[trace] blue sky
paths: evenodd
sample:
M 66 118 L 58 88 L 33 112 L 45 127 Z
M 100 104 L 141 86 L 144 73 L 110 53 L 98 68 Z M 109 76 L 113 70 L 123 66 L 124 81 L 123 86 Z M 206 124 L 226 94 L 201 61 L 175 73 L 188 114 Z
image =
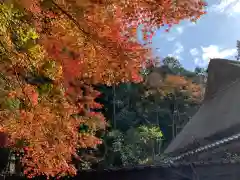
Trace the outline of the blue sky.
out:
M 207 66 L 210 58 L 222 58 L 235 59 L 236 51 L 236 41 L 240 39 L 240 0 L 207 0 L 208 4 L 208 13 L 199 19 L 195 25 L 189 21 L 183 21 L 178 25 L 173 27 L 170 32 L 166 32 L 162 29 L 157 30 L 156 34 L 153 39 L 152 48 L 155 55 L 160 57 L 173 56 L 178 58 L 184 67 L 192 71 L 196 66 L 205 67 Z

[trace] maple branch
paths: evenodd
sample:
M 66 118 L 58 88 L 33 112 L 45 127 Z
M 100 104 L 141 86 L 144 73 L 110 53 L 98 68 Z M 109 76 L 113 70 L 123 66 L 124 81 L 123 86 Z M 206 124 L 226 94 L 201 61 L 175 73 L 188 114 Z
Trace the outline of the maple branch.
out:
M 56 3 L 53 1 L 52 0 L 52 4 L 65 15 L 77 26 L 79 30 L 83 32 L 85 35 L 90 36 L 90 33 L 89 33 L 83 29 L 77 21 L 66 11 Z
M 111 52 L 113 50 L 108 48 L 110 47 L 114 47 L 115 51 L 116 53 L 123 52 L 119 54 L 123 57 L 120 59 L 130 59 L 124 52 L 124 50 L 115 43 L 110 41 L 105 38 L 100 38 L 96 33 L 92 33 L 88 32 L 82 28 L 78 21 L 72 17 L 72 15 L 70 14 L 61 7 L 56 3 L 53 1 L 52 0 L 53 5 L 65 15 L 76 25 L 79 30 L 85 34 L 88 38 L 88 40 L 92 40 L 91 41 L 96 43 L 103 47 L 103 48 L 107 49 Z M 109 44 L 110 46 L 107 47 L 105 44 Z M 87 23 L 86 25 L 85 23 L 84 26 L 88 27 Z M 105 43 L 101 43 L 105 41 L 107 43 L 103 44 Z M 100 40 L 97 40 L 98 39 Z

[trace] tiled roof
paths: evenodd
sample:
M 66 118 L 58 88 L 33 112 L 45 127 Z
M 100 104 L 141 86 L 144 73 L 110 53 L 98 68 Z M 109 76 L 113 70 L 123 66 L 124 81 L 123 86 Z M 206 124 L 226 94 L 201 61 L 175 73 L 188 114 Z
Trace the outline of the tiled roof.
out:
M 209 150 L 218 146 L 220 146 L 235 140 L 239 140 L 240 138 L 240 133 L 234 135 L 215 142 L 204 146 L 202 146 L 196 149 L 189 151 L 186 152 L 174 157 L 167 158 L 165 161 L 165 163 L 174 163 L 176 161 L 180 160 L 185 157 L 188 156 L 203 152 L 204 151 L 205 151 Z

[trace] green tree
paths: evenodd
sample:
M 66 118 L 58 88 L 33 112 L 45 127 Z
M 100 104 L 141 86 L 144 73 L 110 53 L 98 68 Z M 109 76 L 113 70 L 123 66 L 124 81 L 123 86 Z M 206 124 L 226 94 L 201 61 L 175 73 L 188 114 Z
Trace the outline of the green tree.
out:
M 161 68 L 165 68 L 168 67 L 168 70 L 167 71 L 172 74 L 178 75 L 182 75 L 190 78 L 195 76 L 196 74 L 193 72 L 189 71 L 185 69 L 177 58 L 173 57 L 165 57 L 163 60 L 163 67 Z M 165 66 L 167 67 L 164 67 Z
M 143 125 L 135 128 L 130 128 L 125 134 L 120 132 L 114 137 L 113 148 L 114 153 L 118 153 L 121 160 L 123 166 L 135 165 L 140 164 L 145 164 L 153 161 L 155 156 L 155 145 L 160 142 L 161 142 L 163 137 L 163 133 L 162 132 L 158 126 L 147 126 Z
M 174 57 L 167 57 L 163 59 L 163 65 L 165 65 L 169 67 L 171 69 L 179 69 L 183 68 L 178 59 Z
M 204 68 L 198 67 L 196 67 L 194 71 L 197 75 L 202 74 L 206 74 L 207 72 L 205 71 L 208 71 Z

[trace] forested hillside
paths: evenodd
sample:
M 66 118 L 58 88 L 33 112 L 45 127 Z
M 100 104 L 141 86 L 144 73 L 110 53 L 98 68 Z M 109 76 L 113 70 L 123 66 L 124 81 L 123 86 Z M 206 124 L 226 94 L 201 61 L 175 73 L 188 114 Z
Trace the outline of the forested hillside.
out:
M 207 76 L 201 72 L 199 68 L 196 68 L 195 72 L 191 72 L 183 68 L 178 60 L 172 57 L 165 57 L 163 61 L 162 65 L 158 67 L 151 66 L 144 70 L 142 74 L 144 81 L 143 83 L 123 83 L 119 85 L 110 87 L 104 86 L 98 86 L 97 89 L 103 94 L 96 100 L 104 105 L 103 113 L 110 123 L 109 130 L 104 136 L 105 143 L 102 149 L 102 153 L 103 159 L 97 164 L 98 168 L 105 168 L 115 166 L 130 166 L 147 163 L 153 163 L 155 158 L 161 156 L 162 151 L 188 121 L 200 106 L 203 95 L 205 82 L 202 75 Z

